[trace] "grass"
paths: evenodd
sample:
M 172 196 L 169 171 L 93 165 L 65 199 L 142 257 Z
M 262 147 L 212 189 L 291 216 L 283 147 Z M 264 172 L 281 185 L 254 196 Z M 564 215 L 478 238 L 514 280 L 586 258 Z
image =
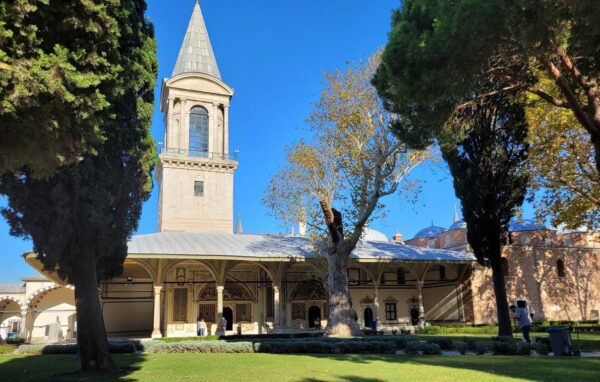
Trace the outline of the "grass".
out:
M 581 350 L 586 351 L 600 351 L 600 333 L 582 333 L 578 336 L 573 333 L 572 336 L 575 348 L 581 347 Z M 476 341 L 489 341 L 491 338 L 490 334 L 475 334 L 453 333 L 447 334 L 423 335 L 418 334 L 414 336 L 424 341 L 441 337 L 448 337 L 453 339 L 453 341 L 461 341 L 465 337 L 469 337 Z M 548 333 L 531 333 L 532 340 L 535 337 L 547 337 Z M 521 333 L 515 333 L 515 337 L 519 339 L 522 338 Z
M 372 382 L 405 380 L 416 381 L 509 381 L 514 380 L 527 381 L 585 381 L 600 380 L 600 359 L 582 358 L 474 356 L 438 357 L 382 355 L 296 355 L 250 354 L 122 354 L 113 356 L 119 365 L 130 370 L 127 375 L 90 379 L 96 381 L 181 381 L 232 380 L 270 382 L 277 381 L 317 382 L 322 381 L 357 381 Z M 75 356 L 62 355 L 52 356 L 27 356 L 1 355 L 0 360 L 0 376 L 10 376 L 11 381 L 17 382 L 36 381 L 61 381 L 66 379 L 65 373 L 77 371 L 78 361 Z M 74 375 L 70 380 L 79 380 Z
M 0 345 L 0 354 L 8 354 L 13 352 L 16 348 L 16 346 L 14 345 Z

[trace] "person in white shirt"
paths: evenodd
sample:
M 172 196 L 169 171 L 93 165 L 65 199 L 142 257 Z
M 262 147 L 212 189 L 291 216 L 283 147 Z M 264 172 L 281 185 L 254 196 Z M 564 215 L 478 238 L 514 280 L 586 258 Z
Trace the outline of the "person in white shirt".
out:
M 530 336 L 531 324 L 531 320 L 529 312 L 526 308 L 518 308 L 514 305 L 510 305 L 510 309 L 514 316 L 517 321 L 518 327 L 521 331 L 522 329 L 523 336 L 526 342 L 531 343 Z

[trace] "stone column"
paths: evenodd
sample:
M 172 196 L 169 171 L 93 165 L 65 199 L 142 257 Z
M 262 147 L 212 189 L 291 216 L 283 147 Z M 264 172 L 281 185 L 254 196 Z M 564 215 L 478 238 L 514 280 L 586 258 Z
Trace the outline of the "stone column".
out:
M 228 116 L 229 112 L 229 106 L 224 106 L 223 125 L 223 154 L 226 155 L 229 153 L 229 148 L 228 135 L 229 125 L 228 127 L 229 120 Z
M 217 317 L 216 316 L 217 324 L 217 330 L 215 334 L 218 335 L 224 335 L 225 333 L 226 327 L 225 329 L 222 325 L 221 320 L 223 316 L 223 298 L 224 286 L 222 285 L 217 285 L 216 289 L 217 291 L 217 313 L 216 311 Z
M 189 110 L 187 110 L 187 99 L 182 99 L 180 107 L 180 113 L 181 117 L 180 118 L 179 131 L 177 132 L 179 141 L 179 150 L 186 150 L 189 156 Z
M 280 308 L 281 310 L 280 303 L 280 286 L 278 285 L 273 285 L 274 305 L 274 327 L 279 327 L 281 323 L 280 316 Z
M 418 324 L 419 328 L 423 329 L 425 325 L 425 315 L 423 299 L 423 290 L 422 292 L 423 284 L 424 283 L 422 280 L 418 280 L 417 283 L 418 304 L 419 316 L 419 322 Z
M 374 294 L 373 305 L 374 310 L 373 313 L 374 319 L 377 321 L 378 327 L 380 322 L 379 313 L 379 306 L 378 293 L 378 289 L 379 285 L 375 282 L 373 285 Z
M 161 298 L 162 286 L 154 286 L 154 310 L 153 325 L 153 329 L 151 337 L 154 338 L 162 338 L 161 327 Z
M 214 145 L 215 140 L 217 135 L 216 133 L 217 119 L 217 104 L 213 104 L 209 112 L 209 128 L 208 145 L 208 149 L 209 153 L 213 153 L 216 151 Z
M 173 125 L 173 115 L 174 99 L 170 97 L 168 100 L 167 118 L 167 122 L 165 127 L 164 136 L 163 148 L 168 148 L 172 145 L 172 141 L 171 143 L 173 132 L 172 133 Z
M 21 312 L 22 319 L 21 322 L 20 332 L 20 336 L 27 341 L 29 340 L 28 335 L 29 314 L 27 309 L 22 309 Z

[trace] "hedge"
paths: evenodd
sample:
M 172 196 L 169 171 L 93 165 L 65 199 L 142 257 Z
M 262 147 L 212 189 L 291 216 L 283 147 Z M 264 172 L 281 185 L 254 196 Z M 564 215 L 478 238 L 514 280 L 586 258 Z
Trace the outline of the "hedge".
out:
M 251 342 L 237 342 L 215 341 L 192 341 L 170 342 L 155 341 L 151 343 L 148 341 L 143 344 L 146 351 L 150 353 L 250 353 L 254 352 L 253 345 Z
M 394 342 L 390 341 L 371 341 L 351 340 L 339 341 L 317 340 L 305 340 L 301 341 L 266 341 L 254 343 L 254 351 L 264 353 L 289 353 L 338 354 L 394 354 L 396 351 L 396 346 Z
M 21 345 L 16 349 L 15 353 L 20 354 L 34 355 L 47 354 L 78 354 L 78 344 L 55 344 L 47 345 L 39 344 L 37 345 Z M 111 341 L 109 344 L 109 349 L 111 353 L 134 353 L 138 349 L 136 345 L 133 341 Z
M 159 338 L 155 339 L 158 341 L 165 342 L 173 342 L 194 341 L 216 341 L 222 338 L 220 337 L 222 336 L 197 336 L 193 337 L 169 337 Z
M 276 339 L 294 339 L 317 338 L 323 338 L 324 336 L 322 332 L 302 332 L 298 333 L 276 333 L 256 334 L 238 335 L 218 336 L 218 339 L 223 340 L 253 340 Z

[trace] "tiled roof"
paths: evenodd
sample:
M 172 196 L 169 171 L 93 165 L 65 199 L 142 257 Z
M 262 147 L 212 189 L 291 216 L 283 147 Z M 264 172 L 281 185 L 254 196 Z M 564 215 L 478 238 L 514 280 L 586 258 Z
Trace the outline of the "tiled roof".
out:
M 173 77 L 183 73 L 200 73 L 207 74 L 221 80 L 220 74 L 204 20 L 202 14 L 199 4 L 196 3 L 181 47 L 178 56 L 172 75 Z
M 22 284 L 0 284 L 0 293 L 24 293 L 25 289 Z
M 246 258 L 259 261 L 273 259 L 305 259 L 313 257 L 313 246 L 306 237 L 280 235 L 236 234 L 213 232 L 194 233 L 190 232 L 161 232 L 158 233 L 134 236 L 129 243 L 128 251 L 130 256 L 145 257 L 167 256 L 196 258 L 201 257 L 210 258 L 229 257 Z M 372 241 L 362 241 L 352 253 L 351 258 L 372 260 L 376 259 L 418 261 L 453 261 L 470 262 L 476 260 L 471 254 L 464 252 L 413 247 L 394 242 Z

